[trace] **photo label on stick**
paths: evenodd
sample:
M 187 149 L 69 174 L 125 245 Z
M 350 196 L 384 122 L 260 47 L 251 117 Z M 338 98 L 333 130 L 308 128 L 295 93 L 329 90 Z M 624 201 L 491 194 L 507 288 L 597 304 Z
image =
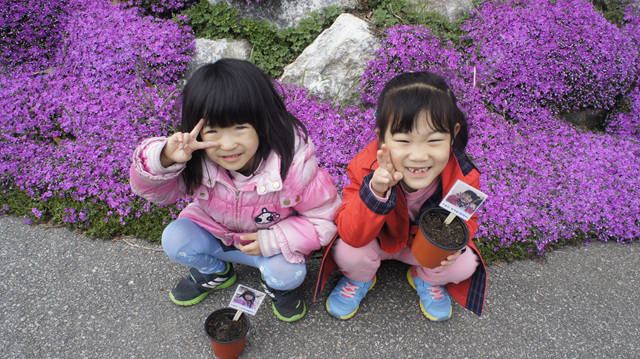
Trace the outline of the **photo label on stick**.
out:
M 465 220 L 469 220 L 488 196 L 477 189 L 459 180 L 458 180 L 447 194 L 439 205 L 439 206 L 460 217 Z
M 255 315 L 262 302 L 266 295 L 265 293 L 243 285 L 239 284 L 230 302 L 229 307 L 233 308 L 251 315 Z

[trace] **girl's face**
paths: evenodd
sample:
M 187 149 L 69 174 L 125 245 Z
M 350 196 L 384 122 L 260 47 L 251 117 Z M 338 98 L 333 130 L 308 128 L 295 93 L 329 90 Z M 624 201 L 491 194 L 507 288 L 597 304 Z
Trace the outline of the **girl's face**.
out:
M 391 134 L 390 125 L 383 138 L 389 149 L 392 163 L 395 169 L 403 174 L 402 185 L 409 192 L 428 187 L 442 172 L 448 163 L 452 140 L 450 133 L 437 132 L 432 129 L 426 114 L 422 113 L 416 119 L 417 123 L 414 129 L 407 133 L 401 133 Z M 454 133 L 458 133 L 460 125 L 457 123 Z
M 473 200 L 473 199 L 470 194 L 466 193 L 462 193 L 461 195 L 460 193 L 460 199 L 463 203 L 468 204 L 470 204 Z
M 255 170 L 254 166 L 258 165 L 255 161 L 256 153 L 258 148 L 259 142 L 258 134 L 252 125 L 248 124 L 243 124 L 223 128 L 216 126 L 213 127 L 206 125 L 201 129 L 201 137 L 203 141 L 217 142 L 219 146 L 205 149 L 207 156 L 213 161 L 225 169 L 239 172 L 245 175 L 250 175 L 252 170 Z

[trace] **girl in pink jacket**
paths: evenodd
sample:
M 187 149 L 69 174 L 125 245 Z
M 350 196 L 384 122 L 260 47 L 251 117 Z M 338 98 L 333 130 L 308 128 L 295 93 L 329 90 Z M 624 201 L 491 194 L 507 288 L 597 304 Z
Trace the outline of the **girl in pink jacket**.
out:
M 311 252 L 328 244 L 337 232 L 332 217 L 341 203 L 333 179 L 326 171 L 318 167 L 314 147 L 303 124 L 286 110 L 269 77 L 249 62 L 232 59 L 223 59 L 197 69 L 182 92 L 182 129 L 168 138 L 153 138 L 145 140 L 135 151 L 130 172 L 131 185 L 135 193 L 156 204 L 170 204 L 185 196 L 194 199 L 163 232 L 162 245 L 168 256 L 177 262 L 191 267 L 188 275 L 179 281 L 170 292 L 170 299 L 178 305 L 189 306 L 201 302 L 210 292 L 231 286 L 237 278 L 231 263 L 239 263 L 259 268 L 263 287 L 272 298 L 274 312 L 279 319 L 290 322 L 302 318 L 307 311 L 304 302 L 295 289 L 302 283 L 306 273 L 305 263 Z

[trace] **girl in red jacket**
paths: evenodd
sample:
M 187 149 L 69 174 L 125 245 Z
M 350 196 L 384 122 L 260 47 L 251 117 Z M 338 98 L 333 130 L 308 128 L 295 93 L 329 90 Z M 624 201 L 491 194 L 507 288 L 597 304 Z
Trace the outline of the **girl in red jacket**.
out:
M 435 269 L 421 267 L 411 252 L 412 241 L 418 227 L 416 222 L 422 212 L 439 204 L 458 179 L 475 188 L 479 188 L 479 172 L 464 152 L 468 137 L 467 121 L 457 105 L 456 97 L 442 78 L 432 73 L 403 73 L 389 81 L 380 96 L 377 109 L 376 130 L 378 137 L 350 161 L 347 170 L 352 183 L 344 189 L 343 202 L 336 215 L 338 234 L 326 252 L 316 293 L 321 291 L 328 276 L 337 265 L 344 275 L 328 297 L 326 307 L 330 314 L 341 319 L 349 319 L 355 314 L 361 301 L 376 282 L 376 273 L 382 260 L 394 259 L 411 265 L 407 273 L 407 281 L 417 291 L 422 312 L 432 321 L 447 321 L 453 313 L 449 293 L 462 305 L 480 315 L 483 309 L 486 283 L 486 270 L 479 253 L 470 239 L 467 247 L 449 256 Z M 467 223 L 471 238 L 477 228 L 475 214 Z

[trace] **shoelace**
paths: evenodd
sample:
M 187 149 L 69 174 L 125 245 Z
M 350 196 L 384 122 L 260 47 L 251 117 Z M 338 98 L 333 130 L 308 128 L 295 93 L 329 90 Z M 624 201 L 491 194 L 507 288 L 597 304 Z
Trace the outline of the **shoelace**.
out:
M 431 286 L 426 288 L 429 290 L 429 294 L 431 295 L 432 299 L 439 300 L 443 298 L 444 296 L 444 291 L 442 287 L 442 286 L 437 285 L 435 286 Z
M 340 292 L 344 297 L 349 298 L 353 298 L 356 293 L 357 289 L 361 288 L 360 287 L 350 282 L 346 282 L 346 283 Z

